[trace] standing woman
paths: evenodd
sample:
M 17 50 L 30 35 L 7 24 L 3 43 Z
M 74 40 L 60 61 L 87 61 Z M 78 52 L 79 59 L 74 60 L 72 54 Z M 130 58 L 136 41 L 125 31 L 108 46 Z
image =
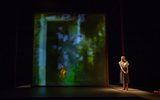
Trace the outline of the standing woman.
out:
M 121 61 L 119 61 L 120 71 L 120 83 L 123 84 L 123 90 L 128 90 L 129 76 L 128 72 L 128 68 L 129 64 L 125 57 L 126 56 L 121 56 Z

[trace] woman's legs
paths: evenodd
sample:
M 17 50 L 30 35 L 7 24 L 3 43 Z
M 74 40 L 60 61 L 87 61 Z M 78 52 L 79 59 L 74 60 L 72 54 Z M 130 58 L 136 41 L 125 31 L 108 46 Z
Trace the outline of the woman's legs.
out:
M 126 89 L 128 92 L 128 83 L 126 83 Z
M 124 78 L 123 83 L 123 88 L 124 90 L 128 90 L 128 74 L 125 74 L 123 78 Z
M 123 90 L 127 90 L 128 92 L 128 83 L 124 83 L 123 86 Z
M 125 90 L 125 83 L 123 83 L 123 90 Z

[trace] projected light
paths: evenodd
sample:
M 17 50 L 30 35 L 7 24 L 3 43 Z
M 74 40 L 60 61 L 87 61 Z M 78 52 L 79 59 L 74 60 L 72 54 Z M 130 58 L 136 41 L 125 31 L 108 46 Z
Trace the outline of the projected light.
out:
M 43 14 L 35 14 L 34 34 L 34 38 L 33 61 L 33 84 L 38 86 L 57 85 L 67 85 L 65 86 L 74 85 L 100 85 L 105 84 L 105 75 L 106 75 L 105 71 L 106 63 L 106 45 L 105 16 L 100 14 L 60 14 L 47 13 Z

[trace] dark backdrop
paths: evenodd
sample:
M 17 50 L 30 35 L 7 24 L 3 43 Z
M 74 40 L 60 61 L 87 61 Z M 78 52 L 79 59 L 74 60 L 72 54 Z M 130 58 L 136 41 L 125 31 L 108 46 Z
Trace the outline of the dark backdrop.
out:
M 119 70 L 118 62 L 122 53 L 121 42 L 121 31 L 120 24 L 121 26 L 120 11 L 120 1 L 123 5 L 122 8 L 123 22 L 123 26 L 125 46 L 125 53 L 127 57 L 130 64 L 129 68 L 130 76 L 131 81 L 130 86 L 140 88 L 147 90 L 153 90 L 160 89 L 160 83 L 159 76 L 160 78 L 159 54 L 159 46 L 160 20 L 158 3 L 153 0 L 149 2 L 145 1 L 133 0 L 110 0 L 106 1 L 102 0 L 101 1 L 91 0 L 79 0 L 81 1 L 71 0 L 62 1 L 60 0 L 42 0 L 29 1 L 19 1 L 16 5 L 16 13 L 15 11 L 16 20 L 13 26 L 17 26 L 14 30 L 10 30 L 11 25 L 7 25 L 1 38 L 2 47 L 1 50 L 1 60 L 0 67 L 1 65 L 0 79 L 1 77 L 0 88 L 2 89 L 9 88 L 13 88 L 16 86 L 30 84 L 32 80 L 32 50 L 33 28 L 33 18 L 34 12 L 45 11 L 66 12 L 89 13 L 87 12 L 100 13 L 105 13 L 108 21 L 107 26 L 108 36 L 109 64 L 109 76 L 110 84 L 119 84 Z

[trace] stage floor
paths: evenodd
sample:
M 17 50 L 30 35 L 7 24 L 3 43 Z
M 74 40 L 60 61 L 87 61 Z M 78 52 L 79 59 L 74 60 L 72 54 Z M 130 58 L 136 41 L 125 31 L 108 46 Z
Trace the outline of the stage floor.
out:
M 97 96 L 98 98 L 101 97 L 111 99 L 119 99 L 117 98 L 126 99 L 131 99 L 138 100 L 136 99 L 143 100 L 160 100 L 160 95 L 145 91 L 137 89 L 131 88 L 130 87 L 128 91 L 122 90 L 121 86 L 114 85 L 110 85 L 110 87 L 36 87 L 32 88 L 28 86 L 24 86 L 17 88 L 14 90 L 5 90 L 1 91 L 1 98 L 21 98 L 19 99 L 28 98 L 61 98 L 67 97 L 67 98 L 71 97 L 72 98 L 76 97 L 80 98 L 87 97 L 87 98 L 89 97 L 93 98 L 92 97 L 96 98 Z

